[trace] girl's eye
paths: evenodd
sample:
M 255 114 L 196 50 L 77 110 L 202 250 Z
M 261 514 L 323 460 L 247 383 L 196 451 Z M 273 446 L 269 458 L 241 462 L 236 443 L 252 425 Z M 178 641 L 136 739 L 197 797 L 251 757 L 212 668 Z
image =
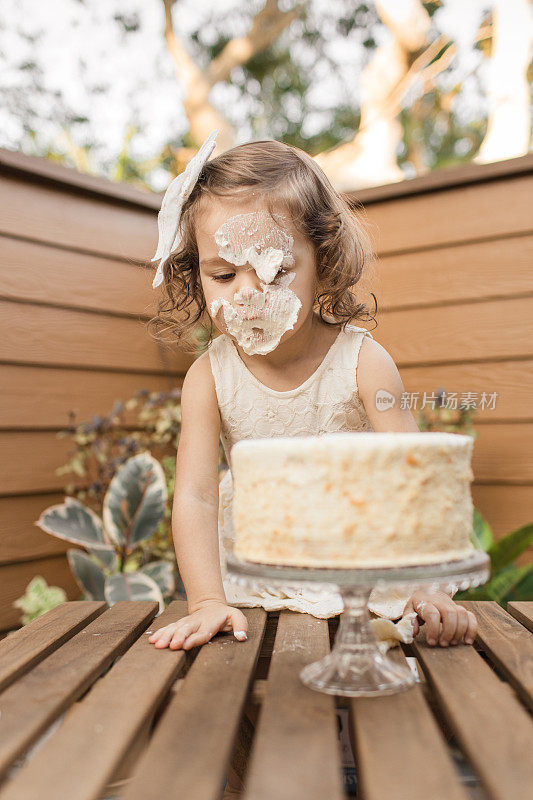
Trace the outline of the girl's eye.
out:
M 226 282 L 232 279 L 235 275 L 235 273 L 230 273 L 226 274 L 218 275 L 213 275 L 212 278 L 213 280 L 221 282 Z M 274 280 L 282 274 L 286 273 L 288 271 L 280 266 L 274 278 Z

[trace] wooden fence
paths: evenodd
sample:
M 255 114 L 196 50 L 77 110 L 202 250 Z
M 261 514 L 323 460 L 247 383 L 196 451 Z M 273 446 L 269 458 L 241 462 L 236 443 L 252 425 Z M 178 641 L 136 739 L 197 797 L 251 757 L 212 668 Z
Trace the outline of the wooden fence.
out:
M 53 472 L 68 459 L 69 441 L 55 436 L 68 423 L 68 411 L 75 410 L 79 420 L 109 412 L 115 400 L 130 397 L 137 389 L 166 390 L 179 384 L 191 357 L 159 347 L 148 335 L 144 325 L 156 309 L 151 284 L 153 273 L 140 265 L 154 254 L 157 237 L 156 214 L 162 198 L 40 160 L 0 149 L 0 189 L 3 212 L 0 230 L 1 314 L 0 365 L 2 381 L 0 427 L 2 450 L 0 497 L 0 631 L 18 626 L 21 612 L 11 605 L 35 575 L 42 575 L 49 584 L 64 586 L 70 600 L 80 597 L 64 554 L 68 546 L 33 525 L 43 508 L 62 501 L 65 480 Z M 493 164 L 446 170 L 401 183 L 357 192 L 377 233 L 379 325 L 373 335 L 396 358 L 407 392 L 498 392 L 495 410 L 480 411 L 476 425 L 474 501 L 500 535 L 533 519 L 533 418 L 529 403 L 533 386 L 533 282 L 531 276 L 532 225 L 527 196 L 533 186 L 533 156 Z
M 107 181 L 90 177 L 43 160 L 3 150 L 0 154 L 0 200 L 2 207 L 0 236 L 1 304 L 0 368 L 2 388 L 0 399 L 1 480 L 0 485 L 0 630 L 17 626 L 21 612 L 11 605 L 35 575 L 42 575 L 49 584 L 63 586 L 72 600 L 80 595 L 64 554 L 70 545 L 46 534 L 34 525 L 44 507 L 63 501 L 66 478 L 56 476 L 53 471 L 68 460 L 69 440 L 56 438 L 57 431 L 67 426 L 69 410 L 75 410 L 80 421 L 96 414 L 108 414 L 116 399 L 125 400 L 141 387 L 160 392 L 176 386 L 190 362 L 190 357 L 161 348 L 148 334 L 144 326 L 155 310 L 155 293 L 151 287 L 154 271 L 143 269 L 140 263 L 154 255 L 157 238 L 156 214 L 161 198 Z

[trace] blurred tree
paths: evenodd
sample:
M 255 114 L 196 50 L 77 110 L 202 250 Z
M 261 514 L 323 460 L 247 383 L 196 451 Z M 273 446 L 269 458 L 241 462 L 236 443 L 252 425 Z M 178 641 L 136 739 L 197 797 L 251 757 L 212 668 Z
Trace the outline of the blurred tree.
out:
M 304 10 L 305 2 L 297 2 L 292 10 L 282 12 L 278 5 L 278 0 L 266 0 L 265 4 L 255 16 L 247 34 L 227 41 L 218 54 L 214 56 L 205 69 L 201 69 L 190 56 L 175 32 L 172 16 L 172 9 L 178 0 L 163 0 L 165 13 L 165 35 L 166 43 L 175 65 L 176 75 L 185 88 L 184 106 L 190 126 L 190 136 L 197 145 L 202 142 L 214 128 L 220 129 L 214 154 L 225 151 L 233 146 L 235 137 L 234 127 L 221 112 L 214 108 L 209 99 L 210 91 L 216 83 L 229 80 L 233 69 L 244 64 L 270 46 L 289 25 Z
M 527 71 L 531 61 L 531 48 L 533 41 L 533 25 L 531 15 L 531 5 L 528 0 L 493 0 L 493 19 L 492 50 L 488 78 L 487 91 L 489 103 L 489 117 L 486 135 L 474 160 L 479 163 L 483 163 L 521 156 L 528 152 L 530 144 L 530 94 Z
M 218 153 L 233 145 L 234 130 L 209 103 L 209 91 L 216 82 L 230 80 L 244 87 L 256 84 L 264 113 L 253 122 L 257 138 L 270 136 L 302 147 L 312 154 L 338 189 L 344 191 L 403 180 L 406 176 L 399 157 L 403 151 L 418 175 L 438 166 L 457 161 L 456 140 L 471 154 L 481 142 L 481 132 L 474 127 L 467 133 L 458 129 L 457 120 L 442 108 L 455 94 L 454 90 L 441 100 L 435 84 L 439 74 L 448 68 L 457 51 L 455 44 L 444 34 L 435 33 L 431 18 L 441 3 L 418 0 L 375 0 L 374 5 L 390 36 L 376 48 L 374 40 L 365 41 L 364 46 L 374 51 L 360 75 L 361 100 L 360 111 L 347 114 L 343 107 L 335 117 L 349 116 L 350 129 L 331 143 L 323 133 L 316 142 L 301 141 L 301 130 L 309 84 L 301 70 L 294 69 L 289 47 L 276 41 L 295 19 L 301 23 L 299 30 L 316 49 L 318 58 L 325 57 L 325 36 L 313 24 L 308 4 L 299 2 L 291 11 L 281 11 L 276 0 L 267 0 L 253 20 L 247 36 L 215 42 L 211 50 L 211 60 L 203 71 L 198 68 L 174 34 L 171 10 L 177 0 L 164 0 L 167 42 L 175 62 L 177 75 L 187 87 L 185 106 L 192 136 L 197 146 L 214 127 L 219 127 Z M 491 64 L 492 110 L 478 160 L 493 160 L 526 153 L 529 145 L 529 95 L 526 79 L 532 26 L 527 24 L 526 0 L 506 0 L 506 14 L 496 12 L 505 0 L 494 0 L 495 38 L 494 47 L 495 63 Z M 442 142 L 443 151 L 432 157 L 431 148 L 420 144 L 432 139 Z M 358 23 L 355 10 L 351 16 L 340 21 L 346 31 Z M 431 123 L 436 119 L 448 134 L 435 137 Z M 518 37 L 517 53 L 512 54 L 513 35 Z M 358 4 L 357 13 L 368 12 L 367 4 Z M 404 108 L 407 94 L 411 94 L 411 107 Z M 275 130 L 282 111 L 283 129 Z M 511 132 L 515 119 L 519 123 Z
M 149 0 L 161 8 L 166 49 L 165 81 L 172 80 L 172 68 L 181 97 L 177 102 L 167 90 L 150 105 L 145 92 L 155 93 L 161 71 L 157 49 L 158 24 L 152 25 L 153 13 L 138 1 L 110 0 L 106 7 L 62 0 L 62 40 L 59 18 L 49 23 L 45 13 L 33 28 L 29 15 L 21 15 L 10 37 L 5 19 L 0 25 L 0 57 L 9 51 L 11 60 L 0 90 L 0 142 L 90 172 L 147 188 L 161 188 L 184 167 L 210 129 L 219 128 L 218 152 L 246 139 L 273 138 L 301 147 L 315 157 L 341 191 L 395 181 L 444 166 L 516 156 L 528 151 L 530 134 L 529 92 L 527 85 L 531 37 L 527 0 L 386 0 L 354 3 L 350 0 L 256 0 L 252 2 L 206 3 L 192 13 L 191 0 Z M 157 145 L 151 153 L 147 147 L 146 125 L 155 108 L 161 116 L 183 109 L 188 132 L 174 137 L 175 125 L 159 121 Z M 86 29 L 92 45 L 82 55 L 66 48 L 76 31 L 98 23 L 101 37 Z M 59 86 L 57 73 L 71 71 L 76 100 L 85 92 L 86 107 L 50 87 Z M 126 52 L 142 55 L 153 72 L 143 69 L 132 82 L 123 66 Z M 89 58 L 106 62 L 104 77 L 86 79 Z M 114 134 L 107 133 L 106 96 L 114 96 Z M 487 83 L 489 113 L 486 117 L 479 101 Z M 116 137 L 116 119 L 125 119 L 123 141 Z M 101 162 L 103 141 L 113 157 Z M 64 66 L 58 71 L 50 54 L 53 50 Z M 141 49 L 149 27 L 150 53 Z M 139 156 L 139 140 L 144 140 L 144 158 Z M 161 130 L 169 132 L 162 147 Z M 56 83 L 46 80 L 52 72 Z

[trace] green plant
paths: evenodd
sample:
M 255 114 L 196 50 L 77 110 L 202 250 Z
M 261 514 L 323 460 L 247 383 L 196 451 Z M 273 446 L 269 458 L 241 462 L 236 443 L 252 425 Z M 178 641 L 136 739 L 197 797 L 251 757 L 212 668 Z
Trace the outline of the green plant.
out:
M 456 594 L 453 599 L 460 600 L 493 600 L 504 606 L 510 600 L 533 600 L 533 562 L 519 567 L 514 563 L 515 559 L 526 550 L 533 541 L 533 523 L 521 527 L 495 542 L 489 524 L 475 508 L 474 511 L 472 541 L 475 547 L 488 553 L 491 561 L 491 578 L 486 584 Z
M 421 431 L 441 431 L 476 436 L 473 426 L 473 420 L 477 408 L 468 405 L 459 403 L 457 408 L 448 407 L 445 389 L 438 389 L 434 394 L 435 400 L 433 405 L 425 405 L 416 411 L 417 423 Z
M 72 479 L 65 487 L 65 494 L 74 497 L 97 513 L 101 513 L 104 497 L 110 483 L 117 471 L 131 456 L 147 450 L 160 461 L 164 473 L 168 496 L 172 496 L 174 491 L 175 456 L 181 428 L 180 389 L 176 388 L 168 392 L 150 392 L 144 389 L 138 390 L 127 402 L 117 401 L 107 416 L 94 415 L 88 420 L 76 423 L 74 410 L 69 413 L 70 425 L 57 434 L 58 438 L 70 437 L 73 444 L 69 461 L 55 471 L 58 476 L 67 475 L 83 480 L 84 486 L 76 486 Z M 165 506 L 164 514 L 157 529 L 151 537 L 139 543 L 135 556 L 138 566 L 160 559 L 176 562 L 171 529 L 171 509 Z
M 162 466 L 149 452 L 145 451 L 129 458 L 119 469 L 111 481 L 104 497 L 102 519 L 91 509 L 72 497 L 66 497 L 64 503 L 45 509 L 35 524 L 47 533 L 86 548 L 89 554 L 74 548 L 67 550 L 67 557 L 76 580 L 86 597 L 93 600 L 104 600 L 110 605 L 120 600 L 155 600 L 159 602 L 159 612 L 164 608 L 164 599 L 172 596 L 176 589 L 175 560 L 158 560 L 139 566 L 138 547 L 156 532 L 163 516 L 168 495 L 165 477 Z
M 68 599 L 66 593 L 62 588 L 55 586 L 48 586 L 45 579 L 37 574 L 29 583 L 26 588 L 24 595 L 14 601 L 12 605 L 22 610 L 23 614 L 21 620 L 22 624 L 26 625 L 43 614 L 63 603 Z

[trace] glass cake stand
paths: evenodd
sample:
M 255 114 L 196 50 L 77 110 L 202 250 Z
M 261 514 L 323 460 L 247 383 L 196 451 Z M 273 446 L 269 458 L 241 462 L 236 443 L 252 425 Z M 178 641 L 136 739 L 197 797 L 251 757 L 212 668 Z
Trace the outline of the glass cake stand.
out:
M 464 559 L 438 563 L 389 568 L 340 569 L 281 566 L 245 561 L 230 553 L 227 558 L 227 577 L 231 582 L 248 588 L 261 590 L 268 586 L 282 586 L 301 591 L 302 581 L 330 590 L 335 587 L 342 596 L 344 607 L 333 648 L 327 656 L 306 666 L 300 673 L 301 681 L 312 689 L 329 694 L 353 697 L 391 694 L 408 688 L 416 681 L 412 672 L 408 667 L 399 664 L 380 652 L 372 627 L 367 604 L 372 589 L 399 588 L 438 590 L 453 582 L 461 591 L 485 583 L 490 577 L 490 560 L 486 553 L 477 550 Z

